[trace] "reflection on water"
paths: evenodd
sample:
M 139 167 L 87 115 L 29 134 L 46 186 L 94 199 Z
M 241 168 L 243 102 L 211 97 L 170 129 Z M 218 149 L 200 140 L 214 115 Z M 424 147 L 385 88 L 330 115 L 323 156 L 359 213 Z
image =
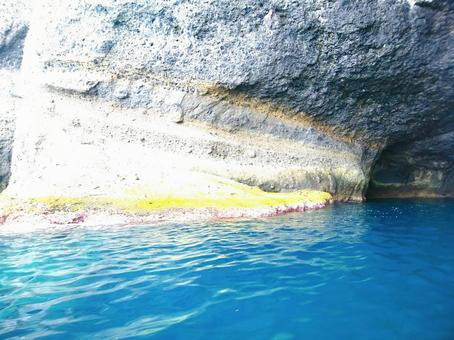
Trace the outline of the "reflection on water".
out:
M 20 337 L 71 338 L 120 338 L 138 336 L 168 339 L 233 339 L 366 338 L 379 339 L 390 338 L 441 339 L 454 337 L 452 318 L 454 308 L 454 201 L 377 201 L 366 204 L 336 205 L 327 209 L 271 219 L 201 224 L 123 227 L 75 228 L 44 233 L 20 234 L 0 234 L 0 338 Z

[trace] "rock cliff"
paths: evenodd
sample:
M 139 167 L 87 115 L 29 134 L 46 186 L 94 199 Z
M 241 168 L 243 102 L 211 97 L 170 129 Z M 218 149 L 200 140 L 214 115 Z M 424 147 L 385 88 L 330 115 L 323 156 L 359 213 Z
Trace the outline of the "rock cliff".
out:
M 12 173 L 7 192 L 11 195 L 86 195 L 111 194 L 132 186 L 159 185 L 173 177 L 199 173 L 226 178 L 271 192 L 313 189 L 329 192 L 338 200 L 363 200 L 366 194 L 373 196 L 454 196 L 454 3 L 449 0 L 366 0 L 362 1 L 292 0 L 199 0 L 116 1 L 112 0 L 45 0 L 24 5 L 20 2 L 3 0 L 0 31 L 1 117 L 16 117 L 13 157 L 9 167 L 12 122 L 1 136 L 2 179 L 4 187 Z

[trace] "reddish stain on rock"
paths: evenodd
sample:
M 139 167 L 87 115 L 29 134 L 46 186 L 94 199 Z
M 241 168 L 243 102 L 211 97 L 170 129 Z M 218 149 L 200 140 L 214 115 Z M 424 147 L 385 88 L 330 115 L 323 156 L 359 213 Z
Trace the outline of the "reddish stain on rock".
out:
M 69 222 L 67 223 L 70 224 L 74 224 L 81 223 L 85 221 L 85 215 L 81 215 L 83 214 L 79 215 L 75 217 Z

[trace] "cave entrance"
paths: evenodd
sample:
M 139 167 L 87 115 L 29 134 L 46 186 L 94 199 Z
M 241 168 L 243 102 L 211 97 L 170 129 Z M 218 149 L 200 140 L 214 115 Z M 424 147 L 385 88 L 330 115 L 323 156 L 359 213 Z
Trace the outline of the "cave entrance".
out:
M 409 165 L 405 160 L 405 157 L 399 152 L 399 147 L 392 146 L 385 149 L 373 166 L 371 171 L 369 185 L 366 194 L 367 199 L 394 197 L 400 197 L 405 190 L 403 190 L 411 178 L 411 171 Z
M 424 141 L 420 142 L 399 143 L 391 145 L 384 149 L 371 171 L 370 180 L 366 195 L 366 199 L 381 198 L 429 197 L 445 197 L 454 195 L 454 168 L 449 158 L 444 152 L 440 152 L 440 148 L 430 148 Z

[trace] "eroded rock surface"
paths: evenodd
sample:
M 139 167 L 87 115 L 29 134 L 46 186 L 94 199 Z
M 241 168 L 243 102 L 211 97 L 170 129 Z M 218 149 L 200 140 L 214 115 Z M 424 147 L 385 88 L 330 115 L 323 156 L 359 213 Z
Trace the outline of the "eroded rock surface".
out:
M 23 55 L 23 47 L 26 35 L 28 31 L 28 14 L 29 10 L 22 1 L 1 0 L 0 5 L 0 191 L 6 188 L 11 174 L 11 164 L 12 150 L 17 103 L 19 99 L 15 91 L 15 80 L 17 79 Z
M 28 19 L 29 9 L 23 1 L 2 0 L 0 4 L 0 69 L 16 69 L 20 68 L 23 54 L 23 46 L 28 30 Z
M 323 1 L 319 0 L 285 1 L 206 0 L 202 1 L 122 1 L 104 0 L 54 1 L 44 0 L 33 4 L 21 72 L 23 79 L 20 93 L 24 98 L 18 128 L 11 192 L 19 192 L 31 187 L 42 190 L 94 193 L 125 186 L 125 176 L 145 183 L 151 162 L 164 175 L 182 168 L 206 172 L 260 187 L 268 191 L 290 191 L 305 187 L 331 192 L 336 199 L 363 199 L 375 164 L 374 182 L 385 196 L 401 188 L 413 193 L 429 192 L 454 196 L 452 178 L 454 142 L 452 132 L 454 109 L 454 4 L 450 0 L 413 1 Z M 408 170 L 393 187 L 380 185 L 380 174 L 393 171 L 394 166 Z M 102 168 L 103 179 L 92 176 L 93 186 L 83 179 Z M 81 156 L 75 162 L 63 148 Z M 26 123 L 31 115 L 36 124 Z M 417 180 L 428 176 L 437 180 Z
M 454 162 L 454 132 L 448 132 L 443 134 L 438 135 L 413 142 L 403 142 L 392 146 L 383 152 L 380 159 L 375 166 L 373 171 L 372 180 L 369 189 L 368 196 L 373 197 L 385 197 L 389 196 L 400 197 L 412 197 L 419 196 L 426 197 L 453 196 L 454 190 L 454 170 L 453 166 Z

